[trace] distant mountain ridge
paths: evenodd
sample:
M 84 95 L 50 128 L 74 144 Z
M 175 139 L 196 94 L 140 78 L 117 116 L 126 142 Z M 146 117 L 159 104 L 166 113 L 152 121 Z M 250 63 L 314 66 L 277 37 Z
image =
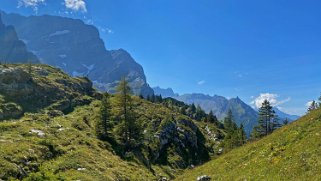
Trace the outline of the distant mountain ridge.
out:
M 153 87 L 153 89 L 155 93 L 155 94 L 159 95 L 163 95 L 161 96 L 165 98 L 168 97 L 177 97 L 180 95 L 176 93 L 174 93 L 173 89 L 169 88 L 164 89 L 157 86 L 158 87 Z
M 0 15 L 0 62 L 5 61 L 3 62 L 10 63 L 27 63 L 25 62 L 39 63 L 39 61 L 37 57 L 32 53 L 28 51 L 26 46 L 23 41 L 19 40 L 19 39 L 15 30 L 13 26 L 5 26 L 2 21 L 1 14 Z
M 235 98 L 228 99 L 222 96 L 216 95 L 212 96 L 199 93 L 186 94 L 180 95 L 176 93 L 170 88 L 166 89 L 161 88 L 157 87 L 154 90 L 155 94 L 160 94 L 164 97 L 171 97 L 183 102 L 190 104 L 195 103 L 193 104 L 200 105 L 207 113 L 211 111 L 216 115 L 218 119 L 223 120 L 227 114 L 228 110 L 232 110 L 233 116 L 235 120 L 238 125 L 243 124 L 246 132 L 249 135 L 253 128 L 257 123 L 258 116 L 258 112 L 250 106 L 242 101 L 239 97 Z M 288 118 L 290 122 L 297 119 L 300 117 L 291 115 L 284 113 L 276 108 L 275 110 L 282 122 L 283 119 Z M 167 93 L 164 96 L 163 93 Z
M 148 84 L 142 66 L 135 61 L 128 52 L 122 49 L 110 51 L 106 49 L 103 41 L 100 37 L 99 33 L 96 27 L 86 24 L 80 20 L 56 16 L 42 15 L 44 16 L 29 16 L 27 17 L 16 14 L 7 14 L 2 11 L 3 22 L 7 25 L 13 26 L 16 30 L 18 36 L 25 44 L 28 49 L 39 58 L 41 63 L 52 65 L 60 68 L 69 74 L 75 76 L 86 76 L 93 81 L 95 86 L 101 90 L 113 93 L 115 86 L 122 77 L 127 78 L 135 94 L 152 95 L 153 91 Z

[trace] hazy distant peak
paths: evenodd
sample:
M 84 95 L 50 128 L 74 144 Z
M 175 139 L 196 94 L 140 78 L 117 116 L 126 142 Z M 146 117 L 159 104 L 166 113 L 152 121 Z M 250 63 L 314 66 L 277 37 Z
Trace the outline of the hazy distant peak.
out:
M 157 95 L 162 95 L 162 97 L 177 97 L 180 95 L 176 93 L 175 93 L 172 88 L 162 88 L 158 86 L 157 87 L 153 87 L 154 93 Z

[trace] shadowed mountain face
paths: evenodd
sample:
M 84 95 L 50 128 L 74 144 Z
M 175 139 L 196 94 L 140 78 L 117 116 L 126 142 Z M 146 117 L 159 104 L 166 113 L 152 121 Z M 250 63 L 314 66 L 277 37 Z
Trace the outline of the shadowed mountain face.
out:
M 41 62 L 58 67 L 62 69 L 69 74 L 75 76 L 88 76 L 94 83 L 96 87 L 103 91 L 113 92 L 116 84 L 122 78 L 127 78 L 135 94 L 152 95 L 153 91 L 147 83 L 143 68 L 123 49 L 110 51 L 106 50 L 103 40 L 100 38 L 98 30 L 93 26 L 84 24 L 81 20 L 77 20 L 68 18 L 52 16 L 34 16 L 26 17 L 15 14 L 8 14 L 2 13 L 4 24 L 11 25 L 16 29 L 18 37 L 25 43 L 28 49 L 38 56 Z
M 38 58 L 33 54 L 30 52 L 28 52 L 26 45 L 20 40 L 19 40 L 16 32 L 13 26 L 5 26 L 2 21 L 1 17 L 1 13 L 0 15 L 0 60 L 1 62 L 14 63 L 27 63 L 25 62 L 37 63 L 39 62 Z

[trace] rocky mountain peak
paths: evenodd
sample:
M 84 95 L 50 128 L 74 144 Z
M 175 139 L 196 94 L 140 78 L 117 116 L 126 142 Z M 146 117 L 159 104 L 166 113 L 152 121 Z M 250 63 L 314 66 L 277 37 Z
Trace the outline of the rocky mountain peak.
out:
M 122 49 L 116 50 L 107 50 L 105 46 L 104 41 L 100 38 L 98 29 L 94 26 L 85 24 L 83 21 L 64 17 L 52 16 L 48 15 L 27 17 L 16 14 L 10 14 L 2 13 L 4 23 L 13 26 L 16 30 L 18 37 L 24 41 L 28 49 L 38 56 L 42 63 L 48 64 L 60 68 L 72 76 L 85 76 L 94 82 L 95 87 L 102 91 L 106 91 L 113 93 L 115 87 L 120 79 L 124 77 L 128 78 L 135 94 L 139 95 L 141 94 L 146 96 L 153 94 L 153 90 L 149 86 L 146 80 L 143 68 L 133 59 L 129 53 Z
M 27 63 L 25 62 L 39 63 L 38 59 L 33 53 L 29 52 L 24 42 L 19 39 L 14 27 L 12 26 L 7 26 L 2 22 L 1 15 L 0 16 L 0 61 L 15 63 Z

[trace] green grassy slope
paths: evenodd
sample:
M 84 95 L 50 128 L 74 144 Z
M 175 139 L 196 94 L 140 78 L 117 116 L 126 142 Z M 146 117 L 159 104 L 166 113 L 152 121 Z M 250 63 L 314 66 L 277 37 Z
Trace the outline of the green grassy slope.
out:
M 144 128 L 144 138 L 141 142 L 140 150 L 135 150 L 131 155 L 119 156 L 119 146 L 113 142 L 103 141 L 97 138 L 97 124 L 100 120 L 99 112 L 101 103 L 100 99 L 101 94 L 92 89 L 91 82 L 84 78 L 72 78 L 58 69 L 45 65 L 33 65 L 31 72 L 28 65 L 9 64 L 0 66 L 0 116 L 0 170 L 0 180 L 24 179 L 29 180 L 135 180 L 157 180 L 163 176 L 174 178 L 184 168 L 207 161 L 210 148 L 218 149 L 219 140 L 215 140 L 213 134 L 220 135 L 222 131 L 213 124 L 192 120 L 176 111 L 158 103 L 153 103 L 133 96 L 134 107 Z M 166 121 L 168 117 L 174 118 L 174 121 Z M 17 114 L 12 114 L 12 110 L 16 110 Z M 114 102 L 113 95 L 110 102 Z
M 179 180 L 196 180 L 197 177 L 201 175 L 208 175 L 214 180 L 321 180 L 321 109 L 312 112 L 287 126 L 281 128 L 270 135 L 258 141 L 246 145 L 240 148 L 234 150 L 218 158 L 192 170 L 186 172 L 176 179 Z
M 97 139 L 94 128 L 97 117 L 98 110 L 97 101 L 90 105 L 76 108 L 73 112 L 65 116 L 61 116 L 52 118 L 45 114 L 33 114 L 27 115 L 18 121 L 0 123 L 0 178 L 6 179 L 19 177 L 32 178 L 33 176 L 32 172 L 36 173 L 37 177 L 43 173 L 52 179 L 60 177 L 69 180 L 114 180 L 118 179 L 143 180 L 151 180 L 156 178 L 147 168 L 140 164 L 133 162 L 128 162 L 121 159 L 114 153 L 110 145 Z M 42 136 L 31 130 L 37 130 L 41 131 L 45 134 Z M 87 116 L 91 118 L 87 121 L 82 119 Z M 26 171 L 29 176 L 24 175 Z

